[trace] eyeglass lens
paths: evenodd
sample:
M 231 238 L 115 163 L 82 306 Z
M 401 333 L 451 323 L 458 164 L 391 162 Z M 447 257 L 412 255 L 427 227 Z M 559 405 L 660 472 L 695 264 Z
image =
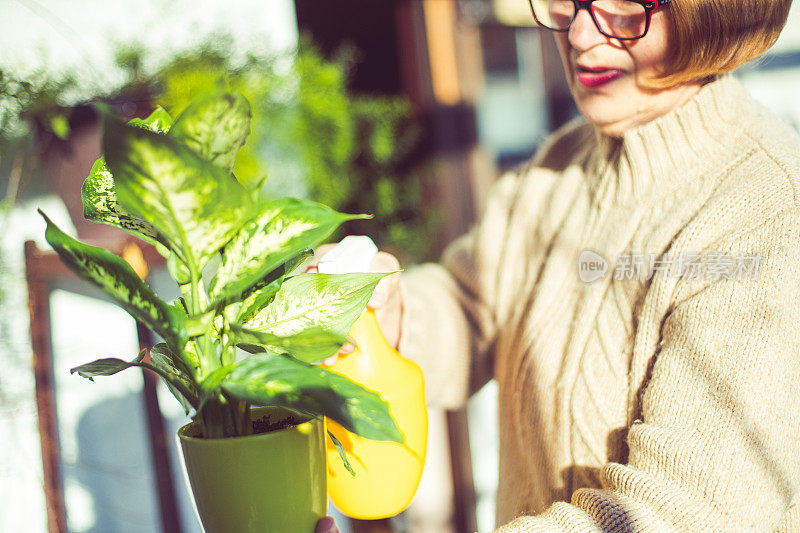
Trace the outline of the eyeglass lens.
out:
M 613 37 L 624 38 L 637 38 L 643 36 L 646 30 L 647 22 L 647 14 L 643 5 L 629 0 L 596 0 L 591 4 L 593 16 L 602 32 Z M 551 29 L 558 30 L 567 30 L 576 16 L 576 4 L 571 0 L 530 0 L 534 13 L 539 23 Z

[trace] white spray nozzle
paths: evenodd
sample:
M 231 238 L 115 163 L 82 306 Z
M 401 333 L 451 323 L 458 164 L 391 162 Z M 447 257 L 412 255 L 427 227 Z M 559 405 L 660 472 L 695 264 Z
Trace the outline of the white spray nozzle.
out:
M 369 236 L 347 236 L 335 247 L 321 258 L 318 267 L 318 272 L 328 274 L 340 274 L 364 272 L 369 272 L 372 261 L 379 251 Z

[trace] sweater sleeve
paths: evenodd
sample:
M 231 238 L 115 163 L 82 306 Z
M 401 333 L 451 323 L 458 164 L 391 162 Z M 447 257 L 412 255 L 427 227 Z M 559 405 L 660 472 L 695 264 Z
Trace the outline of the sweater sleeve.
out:
M 440 263 L 428 263 L 411 268 L 401 276 L 400 287 L 403 303 L 403 314 L 399 352 L 419 364 L 424 374 L 427 403 L 433 407 L 455 409 L 462 407 L 470 395 L 482 387 L 493 376 L 493 359 L 491 351 L 497 328 L 493 306 L 492 278 L 497 271 L 497 267 L 515 194 L 520 178 L 517 173 L 509 173 L 498 180 L 492 188 L 481 222 L 468 233 L 454 241 L 446 248 Z
M 555 531 L 775 531 L 800 487 L 800 386 L 800 215 L 794 207 L 741 236 L 730 239 L 733 246 L 722 248 L 732 254 L 756 253 L 761 255 L 761 271 L 755 280 L 722 279 L 705 284 L 703 289 L 675 302 L 663 320 L 659 347 L 651 359 L 650 376 L 641 389 L 641 418 L 628 429 L 628 464 L 609 463 L 602 468 L 602 489 L 576 489 L 570 503 L 556 502 L 539 516 L 519 517 L 498 529 L 497 533 Z
M 453 409 L 461 408 L 471 395 L 493 377 L 494 367 L 493 348 L 497 332 L 499 311 L 497 283 L 504 258 L 509 257 L 509 223 L 535 226 L 546 204 L 547 193 L 565 168 L 587 151 L 594 131 L 581 116 L 567 123 L 547 137 L 534 157 L 526 164 L 503 175 L 493 186 L 487 198 L 485 211 L 478 224 L 468 233 L 451 243 L 444 252 L 440 263 L 427 263 L 410 269 L 402 275 L 400 285 L 403 307 L 399 353 L 419 364 L 425 377 L 426 400 L 430 407 Z M 514 218 L 519 202 L 524 202 L 524 217 Z

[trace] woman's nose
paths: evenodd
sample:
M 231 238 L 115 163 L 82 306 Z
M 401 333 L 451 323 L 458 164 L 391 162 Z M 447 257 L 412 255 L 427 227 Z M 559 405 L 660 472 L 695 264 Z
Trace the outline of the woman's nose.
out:
M 585 9 L 580 9 L 570 27 L 568 34 L 569 42 L 575 49 L 583 51 L 588 49 L 597 44 L 607 42 L 608 38 L 601 33 L 595 24 L 589 11 Z

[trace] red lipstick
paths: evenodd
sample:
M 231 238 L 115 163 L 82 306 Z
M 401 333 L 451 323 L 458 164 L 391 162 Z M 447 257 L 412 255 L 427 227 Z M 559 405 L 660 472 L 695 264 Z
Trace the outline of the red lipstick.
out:
M 599 87 L 616 79 L 623 75 L 624 71 L 614 68 L 602 66 L 594 67 L 588 67 L 577 65 L 577 78 L 583 85 L 589 88 Z

